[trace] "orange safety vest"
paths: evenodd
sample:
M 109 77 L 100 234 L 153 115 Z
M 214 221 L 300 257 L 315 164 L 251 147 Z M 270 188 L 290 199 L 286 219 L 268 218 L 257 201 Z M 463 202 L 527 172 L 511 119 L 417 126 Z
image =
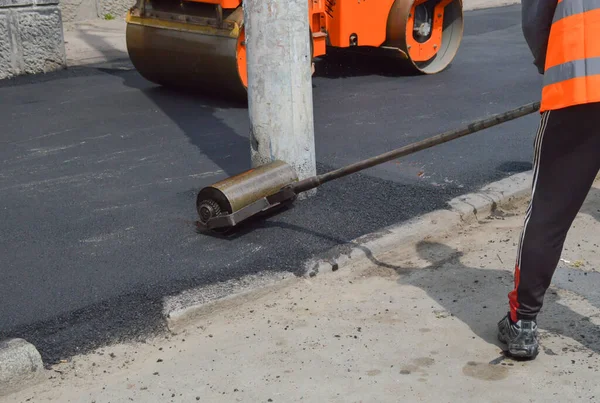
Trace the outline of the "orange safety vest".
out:
M 540 112 L 568 107 L 575 105 L 596 102 L 600 102 L 600 0 L 558 0 L 553 21 L 551 27 L 546 58 Z

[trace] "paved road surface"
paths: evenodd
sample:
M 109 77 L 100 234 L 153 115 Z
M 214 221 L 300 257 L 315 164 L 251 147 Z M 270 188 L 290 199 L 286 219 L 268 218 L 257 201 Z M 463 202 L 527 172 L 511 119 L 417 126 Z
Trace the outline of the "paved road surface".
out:
M 0 84 L 0 223 L 0 336 L 22 336 L 37 344 L 46 359 L 53 360 L 90 348 L 115 337 L 128 337 L 160 328 L 160 298 L 184 289 L 263 270 L 297 271 L 305 258 L 356 237 L 444 206 L 450 198 L 529 167 L 536 115 L 438 147 L 324 186 L 316 197 L 259 224 L 252 231 L 230 239 L 218 239 L 196 234 L 194 201 L 197 189 L 249 167 L 248 114 L 243 107 L 221 104 L 165 90 L 146 82 L 134 71 L 104 70 L 80 68 L 45 76 L 20 78 Z M 486 114 L 500 112 L 537 99 L 540 82 L 521 34 L 519 5 L 507 8 L 467 13 L 464 42 L 453 66 L 443 74 L 427 77 L 391 77 L 380 62 L 360 63 L 341 68 L 335 59 L 320 67 L 314 90 L 318 163 L 322 172 L 449 129 Z

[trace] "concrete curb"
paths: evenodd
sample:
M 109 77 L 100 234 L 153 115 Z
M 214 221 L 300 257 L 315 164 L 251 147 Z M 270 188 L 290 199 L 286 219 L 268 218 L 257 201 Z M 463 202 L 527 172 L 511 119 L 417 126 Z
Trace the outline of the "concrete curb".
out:
M 477 192 L 466 194 L 455 198 L 448 202 L 449 208 L 444 210 L 439 210 L 417 217 L 410 221 L 388 227 L 378 232 L 363 236 L 347 244 L 336 247 L 324 254 L 311 259 L 306 265 L 306 275 L 311 277 L 323 271 L 337 270 L 351 262 L 355 262 L 360 259 L 371 259 L 377 255 L 393 249 L 413 247 L 416 243 L 434 234 L 444 234 L 454 232 L 461 226 L 467 225 L 485 217 L 500 207 L 520 202 L 529 197 L 531 191 L 532 171 L 526 171 L 487 185 Z
M 0 397 L 8 395 L 39 383 L 45 379 L 44 374 L 44 369 L 41 355 L 33 345 L 22 339 L 7 339 L 0 342 Z
M 163 313 L 169 330 L 174 333 L 178 333 L 207 314 L 225 310 L 229 307 L 264 295 L 275 289 L 327 272 L 334 271 L 363 259 L 372 259 L 377 255 L 399 248 L 411 248 L 418 242 L 435 234 L 454 232 L 460 227 L 485 217 L 500 207 L 524 201 L 530 194 L 531 189 L 532 171 L 514 175 L 487 185 L 477 192 L 463 195 L 451 200 L 448 209 L 434 211 L 405 222 L 385 228 L 378 232 L 365 235 L 349 243 L 337 246 L 323 254 L 316 256 L 305 263 L 303 277 L 298 278 L 282 273 L 266 275 L 266 279 L 253 279 L 252 276 L 220 286 L 221 290 L 217 293 L 210 286 L 187 291 L 166 301 Z

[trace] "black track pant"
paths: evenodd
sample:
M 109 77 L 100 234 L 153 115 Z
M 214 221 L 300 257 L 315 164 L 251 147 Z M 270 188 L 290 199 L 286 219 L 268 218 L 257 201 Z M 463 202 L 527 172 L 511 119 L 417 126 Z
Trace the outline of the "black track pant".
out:
M 587 196 L 594 180 L 600 169 L 600 103 L 596 103 L 543 112 L 534 145 L 533 181 L 531 201 L 527 211 L 517 253 L 517 258 L 514 277 L 516 287 L 508 294 L 512 320 L 525 319 L 535 319 L 542 306 L 545 293 L 549 287 L 560 258 L 568 231 Z

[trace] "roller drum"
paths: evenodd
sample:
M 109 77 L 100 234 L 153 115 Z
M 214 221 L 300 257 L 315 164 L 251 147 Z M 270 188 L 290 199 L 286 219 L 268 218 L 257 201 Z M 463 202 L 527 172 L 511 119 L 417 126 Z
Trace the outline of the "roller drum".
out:
M 423 74 L 436 74 L 445 69 L 454 59 L 462 41 L 464 26 L 462 0 L 395 0 L 389 13 L 386 30 L 386 41 L 383 46 L 398 49 L 406 60 L 411 69 Z
M 153 26 L 148 24 L 128 23 L 126 33 L 127 48 L 131 60 L 134 66 L 141 75 L 148 80 L 157 84 L 191 91 L 195 91 L 243 101 L 247 99 L 247 92 L 238 68 L 238 37 L 215 35 L 209 35 L 199 32 L 180 30 Z
M 271 196 L 286 186 L 298 181 L 297 174 L 291 166 L 282 161 L 275 161 L 226 179 L 204 188 L 197 195 L 197 208 L 201 221 L 205 223 L 210 218 L 222 213 L 231 214 L 265 197 Z

